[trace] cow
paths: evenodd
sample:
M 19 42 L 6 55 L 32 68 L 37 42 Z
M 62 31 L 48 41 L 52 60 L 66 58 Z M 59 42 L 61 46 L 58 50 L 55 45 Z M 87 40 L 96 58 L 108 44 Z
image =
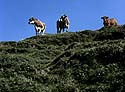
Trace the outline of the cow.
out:
M 62 30 L 64 32 L 66 28 L 66 32 L 68 32 L 70 22 L 67 16 L 65 15 L 62 16 L 58 19 L 56 23 L 57 23 L 57 33 L 62 33 Z
M 102 20 L 103 18 L 103 23 L 104 27 L 117 26 L 118 25 L 117 20 L 113 18 L 109 19 L 109 17 L 105 16 L 101 17 Z
M 57 27 L 57 33 L 60 33 L 60 29 L 61 31 L 63 27 L 62 26 L 61 20 L 59 18 L 56 23 Z
M 46 26 L 45 23 L 41 22 L 41 21 L 33 17 L 31 17 L 28 22 L 28 24 L 30 24 L 34 25 L 36 33 L 36 37 L 37 35 L 42 33 L 43 36 L 45 31 Z

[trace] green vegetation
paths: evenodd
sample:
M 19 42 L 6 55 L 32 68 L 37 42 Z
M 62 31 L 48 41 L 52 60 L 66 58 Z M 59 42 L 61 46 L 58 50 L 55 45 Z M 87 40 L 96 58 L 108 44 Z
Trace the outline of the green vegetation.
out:
M 52 35 L 36 36 L 17 42 L 0 42 L 0 92 L 124 92 L 125 88 L 125 39 L 124 41 L 125 33 L 124 35 L 125 25 L 114 28 L 115 27 L 107 28 L 102 28 L 96 31 L 87 30 L 79 32 L 59 34 Z

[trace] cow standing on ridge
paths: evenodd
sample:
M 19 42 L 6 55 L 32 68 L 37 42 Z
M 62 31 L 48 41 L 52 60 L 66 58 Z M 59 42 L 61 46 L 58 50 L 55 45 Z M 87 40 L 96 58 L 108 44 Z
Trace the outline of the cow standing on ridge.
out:
M 65 15 L 61 16 L 57 21 L 57 33 L 63 33 L 60 31 L 64 30 L 62 31 L 64 32 L 66 28 L 66 32 L 68 32 L 70 22 L 67 16 Z
M 35 28 L 36 33 L 36 37 L 37 35 L 42 33 L 42 35 L 44 35 L 45 29 L 46 28 L 45 23 L 41 22 L 40 20 L 36 19 L 33 17 L 30 18 L 28 23 L 31 24 L 33 24 Z
M 103 18 L 103 23 L 104 27 L 108 26 L 107 27 L 113 26 L 117 26 L 118 25 L 117 21 L 113 18 L 109 19 L 109 17 L 105 16 L 101 17 L 102 20 Z

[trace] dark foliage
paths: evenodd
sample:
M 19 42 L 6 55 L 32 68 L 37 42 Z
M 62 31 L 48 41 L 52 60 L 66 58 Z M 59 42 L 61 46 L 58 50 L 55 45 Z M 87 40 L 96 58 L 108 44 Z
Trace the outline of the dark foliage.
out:
M 31 37 L 19 42 L 12 42 L 14 41 L 6 42 L 1 42 L 0 45 L 0 92 L 124 92 L 125 88 L 125 48 L 124 33 L 125 27 L 123 24 L 122 26 L 106 28 L 102 28 L 96 31 L 87 30 L 74 33 L 68 33 L 51 35 L 37 36 Z

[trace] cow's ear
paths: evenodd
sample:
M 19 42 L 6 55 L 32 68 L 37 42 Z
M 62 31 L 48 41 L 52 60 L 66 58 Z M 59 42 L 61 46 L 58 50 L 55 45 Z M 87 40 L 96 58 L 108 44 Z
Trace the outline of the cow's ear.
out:
M 36 18 L 32 17 L 31 16 L 31 20 L 34 20 Z
M 107 20 L 109 17 L 106 17 Z
M 102 20 L 104 17 L 101 17 Z

